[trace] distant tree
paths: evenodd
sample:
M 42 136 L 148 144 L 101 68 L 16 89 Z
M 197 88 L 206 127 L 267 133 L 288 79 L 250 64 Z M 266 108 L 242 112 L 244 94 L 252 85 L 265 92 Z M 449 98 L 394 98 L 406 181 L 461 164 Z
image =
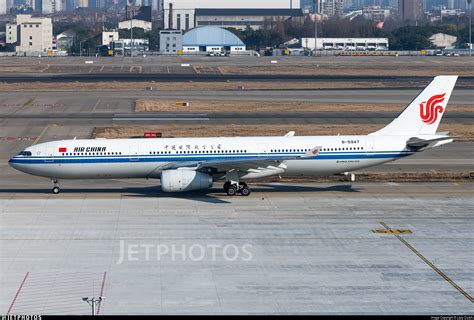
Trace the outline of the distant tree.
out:
M 15 52 L 15 44 L 12 44 L 8 43 L 4 46 L 0 46 L 0 52 Z
M 146 38 L 145 34 L 145 30 L 143 28 L 133 27 L 133 33 L 132 31 L 133 38 Z M 130 29 L 119 29 L 119 37 L 120 39 L 125 38 L 130 38 L 131 36 L 131 34 Z
M 145 39 L 146 37 L 149 41 L 149 46 L 151 51 L 158 51 L 159 49 L 159 31 L 158 29 L 154 29 L 150 31 L 145 33 Z
M 414 26 L 406 26 L 398 29 L 389 35 L 390 48 L 396 50 L 417 50 L 433 48 L 433 45 L 429 39 L 429 37 L 434 33 L 430 29 L 422 26 L 420 27 Z
M 468 43 L 468 17 L 453 17 L 443 18 L 443 23 L 439 22 L 435 22 L 421 21 L 419 26 L 405 25 L 407 24 L 394 18 L 385 19 L 383 28 L 376 28 L 376 22 L 367 19 L 362 16 L 359 16 L 351 20 L 336 17 L 318 22 L 318 37 L 385 37 L 389 38 L 390 48 L 396 50 L 418 50 L 432 48 L 433 46 L 429 38 L 433 34 L 441 32 L 458 37 L 458 43 Z M 240 30 L 232 28 L 227 28 L 245 42 L 249 49 L 257 49 L 267 47 L 276 47 L 293 38 L 314 37 L 314 22 L 309 15 L 299 20 L 295 20 L 265 19 L 262 29 L 254 30 L 247 26 L 244 30 Z

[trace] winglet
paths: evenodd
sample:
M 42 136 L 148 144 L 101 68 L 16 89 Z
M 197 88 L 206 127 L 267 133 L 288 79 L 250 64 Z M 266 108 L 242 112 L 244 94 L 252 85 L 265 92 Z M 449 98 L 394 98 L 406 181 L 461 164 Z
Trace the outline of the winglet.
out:
M 304 154 L 299 157 L 303 158 L 307 158 L 314 157 L 318 155 L 322 147 L 320 146 L 318 146 L 311 149 L 311 150 Z
M 293 137 L 295 135 L 295 131 L 290 131 L 283 136 L 285 137 Z

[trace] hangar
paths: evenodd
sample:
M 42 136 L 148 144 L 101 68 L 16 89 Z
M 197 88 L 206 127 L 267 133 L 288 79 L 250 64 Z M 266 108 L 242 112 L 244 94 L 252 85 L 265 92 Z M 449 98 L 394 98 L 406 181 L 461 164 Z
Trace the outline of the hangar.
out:
M 220 0 L 163 0 L 162 6 L 163 10 L 162 14 L 164 26 L 164 29 L 188 30 L 200 25 L 209 25 L 211 21 L 216 22 L 215 18 L 225 26 L 232 26 L 243 27 L 237 24 L 239 18 L 247 21 L 245 25 L 250 24 L 259 27 L 262 17 L 267 17 L 272 16 L 276 18 L 279 17 L 291 16 L 295 14 L 301 15 L 301 7 L 300 0 L 228 0 L 224 1 Z M 300 9 L 295 11 L 291 10 L 289 12 L 284 9 Z M 214 9 L 212 12 L 203 9 Z M 202 20 L 199 25 L 197 20 Z M 255 13 L 253 9 L 259 9 Z M 245 10 L 248 14 L 243 14 Z M 264 12 L 269 10 L 273 12 Z
M 195 22 L 197 26 L 212 25 L 212 26 L 231 27 L 237 29 L 243 30 L 249 27 L 255 30 L 268 27 L 280 21 L 285 21 L 294 18 L 303 18 L 303 13 L 301 9 L 273 8 L 269 9 L 195 9 Z
M 201 27 L 197 27 L 187 32 L 183 35 L 183 53 L 193 53 L 214 52 L 219 51 L 223 52 L 238 53 L 246 50 L 246 45 L 234 34 L 226 29 L 210 26 L 203 26 Z

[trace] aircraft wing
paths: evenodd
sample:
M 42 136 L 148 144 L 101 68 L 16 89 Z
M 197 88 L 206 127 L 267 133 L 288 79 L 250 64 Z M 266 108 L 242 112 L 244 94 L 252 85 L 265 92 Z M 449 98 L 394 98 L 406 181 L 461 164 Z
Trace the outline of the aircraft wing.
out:
M 255 172 L 260 170 L 276 168 L 284 161 L 298 159 L 316 157 L 322 147 L 315 147 L 306 153 L 301 155 L 291 155 L 281 156 L 268 154 L 264 156 L 259 156 L 232 158 L 226 158 L 213 160 L 193 161 L 170 163 L 167 167 L 161 168 L 162 170 L 183 168 L 187 168 L 199 171 L 204 171 L 225 172 L 235 170 L 251 172 Z

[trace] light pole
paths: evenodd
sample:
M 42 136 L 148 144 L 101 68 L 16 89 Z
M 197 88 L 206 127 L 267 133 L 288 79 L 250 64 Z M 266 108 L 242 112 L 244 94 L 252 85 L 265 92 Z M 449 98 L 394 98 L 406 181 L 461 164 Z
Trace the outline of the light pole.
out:
M 132 58 L 133 54 L 133 14 L 131 9 L 130 12 L 130 35 L 131 39 L 130 46 L 130 55 Z
M 315 26 L 315 43 L 314 54 L 316 57 L 317 39 L 317 10 L 318 12 L 317 7 L 317 1 L 319 0 L 315 0 L 314 5 L 314 10 Z
M 472 50 L 472 0 L 466 0 L 468 1 L 469 15 L 469 55 L 471 58 Z
M 84 40 L 81 40 L 80 43 L 80 49 L 79 47 L 80 51 L 80 57 L 82 57 L 82 44 Z
M 92 309 L 92 311 L 91 315 L 94 316 L 96 315 L 96 308 L 105 298 L 106 297 L 98 296 L 100 297 L 96 298 L 93 297 L 89 299 L 88 297 L 83 297 L 82 300 L 90 305 Z

